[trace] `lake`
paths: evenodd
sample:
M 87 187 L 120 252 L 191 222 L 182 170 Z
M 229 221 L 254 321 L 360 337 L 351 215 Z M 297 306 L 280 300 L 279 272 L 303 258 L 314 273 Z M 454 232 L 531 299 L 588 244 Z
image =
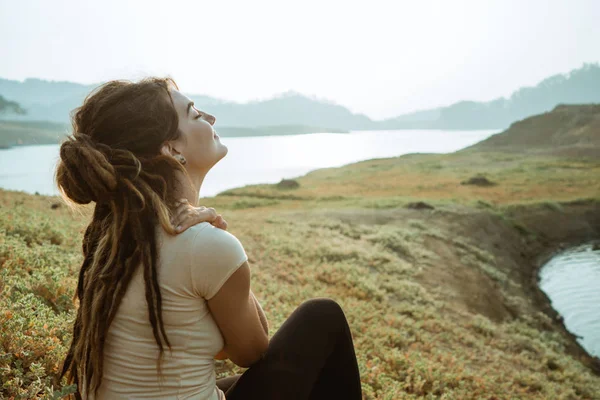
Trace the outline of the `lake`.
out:
M 540 271 L 540 287 L 550 299 L 553 307 L 564 319 L 565 327 L 572 333 L 580 337 L 578 341 L 590 355 L 600 357 L 600 250 L 594 250 L 592 244 L 587 244 L 569 249 L 558 254 L 542 267 Z
M 220 138 L 229 150 L 228 155 L 213 168 L 204 181 L 200 195 L 204 197 L 213 196 L 225 190 L 251 184 L 279 182 L 283 178 L 292 178 L 301 176 L 315 169 L 339 166 L 368 159 L 393 157 L 411 153 L 450 153 L 478 142 L 499 131 L 493 130 L 462 131 L 421 130 L 396 130 L 392 131 L 353 131 L 345 134 L 333 133 L 322 133 L 280 136 L 269 136 Z M 58 191 L 53 181 L 54 170 L 59 157 L 59 145 L 33 145 L 0 150 L 0 188 L 49 195 L 57 195 Z

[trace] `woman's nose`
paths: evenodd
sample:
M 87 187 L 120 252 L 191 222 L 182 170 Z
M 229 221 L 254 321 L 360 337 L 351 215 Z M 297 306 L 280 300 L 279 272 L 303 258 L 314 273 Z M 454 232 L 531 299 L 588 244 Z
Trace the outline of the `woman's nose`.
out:
M 206 114 L 206 120 L 212 125 L 214 125 L 216 121 L 216 119 L 213 115 L 209 114 Z

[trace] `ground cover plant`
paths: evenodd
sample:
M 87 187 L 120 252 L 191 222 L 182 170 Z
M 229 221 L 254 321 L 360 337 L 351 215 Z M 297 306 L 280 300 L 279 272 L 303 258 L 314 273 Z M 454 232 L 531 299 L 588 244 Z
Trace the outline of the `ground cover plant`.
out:
M 357 354 L 365 399 L 600 399 L 600 378 L 568 350 L 572 340 L 557 329 L 554 321 L 531 302 L 519 269 L 525 264 L 513 253 L 531 248 L 544 232 L 529 219 L 518 218 L 534 208 L 541 219 L 557 220 L 562 214 L 576 220 L 575 207 L 598 208 L 600 160 L 544 156 L 529 157 L 507 153 L 467 153 L 443 155 L 410 155 L 315 171 L 297 179 L 298 188 L 282 188 L 275 185 L 257 185 L 231 190 L 219 196 L 201 199 L 202 205 L 214 207 L 226 217 L 231 231 L 245 246 L 253 273 L 253 288 L 270 321 L 272 335 L 300 302 L 315 297 L 330 297 L 341 303 L 350 324 Z M 74 213 L 54 198 L 0 190 L 0 399 L 57 399 L 73 390 L 55 379 L 69 344 L 76 306 L 71 301 L 81 260 L 81 238 L 92 208 Z M 244 371 L 228 360 L 216 361 L 218 377 Z M 459 184 L 481 173 L 497 185 L 482 187 Z M 407 203 L 423 201 L 432 208 L 406 208 Z

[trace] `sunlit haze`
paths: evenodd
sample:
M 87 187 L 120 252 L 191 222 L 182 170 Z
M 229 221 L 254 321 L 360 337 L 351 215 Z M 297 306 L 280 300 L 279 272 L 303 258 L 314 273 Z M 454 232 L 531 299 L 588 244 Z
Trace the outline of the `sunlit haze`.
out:
M 376 119 L 465 100 L 488 100 L 509 94 L 522 86 L 534 85 L 546 77 L 580 67 L 584 62 L 600 62 L 600 2 L 580 0 L 560 1 L 537 0 L 461 1 L 375 1 L 364 2 L 311 0 L 295 1 L 114 1 L 19 1 L 0 0 L 0 78 L 23 80 L 30 77 L 86 83 L 94 83 L 117 78 L 137 79 L 147 75 L 171 75 L 185 93 L 203 94 L 240 102 L 267 98 L 291 90 L 335 102 Z

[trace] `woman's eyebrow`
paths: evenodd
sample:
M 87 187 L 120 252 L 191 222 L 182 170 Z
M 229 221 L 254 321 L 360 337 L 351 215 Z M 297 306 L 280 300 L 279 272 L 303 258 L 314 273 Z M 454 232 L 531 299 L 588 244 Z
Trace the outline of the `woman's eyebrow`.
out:
M 190 107 L 194 105 L 194 102 L 192 101 L 190 101 L 187 106 L 186 112 L 186 116 L 187 115 L 189 116 Z

